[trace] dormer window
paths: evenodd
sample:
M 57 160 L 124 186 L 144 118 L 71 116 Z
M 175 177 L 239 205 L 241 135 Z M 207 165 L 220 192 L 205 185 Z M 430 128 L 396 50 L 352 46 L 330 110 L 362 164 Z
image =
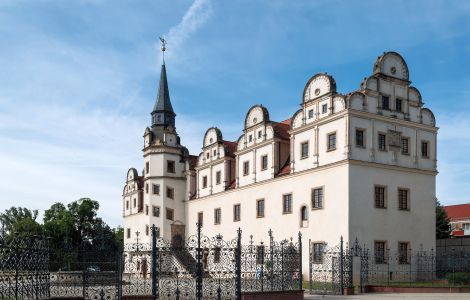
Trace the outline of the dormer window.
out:
M 313 109 L 310 109 L 308 112 L 308 118 L 311 119 L 313 118 L 314 113 Z
M 252 138 L 253 138 L 251 134 L 249 136 L 249 142 L 252 142 Z
M 217 154 L 217 150 L 214 149 L 213 154 L 213 156 L 216 156 Z
M 262 130 L 258 131 L 258 139 L 261 139 L 262 135 L 262 131 L 260 131 Z
M 206 154 L 206 158 L 209 159 L 210 153 L 208 151 Z
M 388 110 L 390 109 L 389 104 L 389 97 L 387 96 L 382 96 L 382 101 L 381 105 L 382 104 L 381 108 L 384 109 Z
M 328 109 L 327 104 L 323 104 L 322 107 L 322 112 L 323 114 L 327 113 L 327 107 Z
M 395 102 L 395 110 L 398 112 L 402 112 L 402 100 L 397 98 Z

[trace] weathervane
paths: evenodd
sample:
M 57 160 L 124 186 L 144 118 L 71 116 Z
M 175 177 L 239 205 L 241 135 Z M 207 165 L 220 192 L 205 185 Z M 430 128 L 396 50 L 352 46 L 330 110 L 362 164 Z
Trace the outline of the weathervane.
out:
M 166 46 L 167 42 L 166 41 L 163 37 L 159 37 L 159 38 L 161 42 L 161 49 L 163 57 L 163 63 L 165 62 L 164 59 L 164 54 L 166 50 Z

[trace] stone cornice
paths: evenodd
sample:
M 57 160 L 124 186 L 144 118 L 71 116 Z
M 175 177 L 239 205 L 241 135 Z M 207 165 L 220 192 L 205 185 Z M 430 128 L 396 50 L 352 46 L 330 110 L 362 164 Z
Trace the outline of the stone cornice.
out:
M 166 153 L 170 154 L 181 155 L 182 153 L 181 148 L 177 147 L 172 147 L 163 145 L 160 145 L 156 146 L 150 146 L 146 148 L 143 149 L 144 153 L 143 157 L 144 156 L 145 157 L 152 154 L 159 153 Z
M 260 143 L 257 143 L 246 148 L 239 150 L 238 150 L 233 153 L 237 156 L 250 152 L 255 149 L 258 149 L 264 146 L 272 144 L 274 142 L 281 142 L 288 143 L 289 141 L 290 140 L 285 140 L 275 137 L 274 138 L 268 139 Z
M 344 110 L 338 113 L 334 114 L 332 114 L 326 117 L 312 122 L 307 124 L 305 124 L 300 127 L 291 130 L 289 131 L 290 135 L 300 133 L 304 131 L 309 130 L 315 127 L 315 126 L 319 126 L 342 118 L 347 114 L 347 110 L 345 108 Z
M 182 180 L 186 180 L 186 177 L 185 176 L 181 177 L 164 176 L 149 176 L 144 178 L 144 182 L 148 180 L 155 179 L 169 179 Z

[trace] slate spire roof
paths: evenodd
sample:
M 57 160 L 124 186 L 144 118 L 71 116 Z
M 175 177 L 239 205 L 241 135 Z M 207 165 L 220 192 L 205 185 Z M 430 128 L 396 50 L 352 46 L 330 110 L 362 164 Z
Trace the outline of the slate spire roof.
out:
M 166 70 L 165 64 L 163 62 L 161 69 L 159 88 L 157 98 L 157 100 L 154 107 L 153 112 L 164 111 L 174 113 L 170 99 Z

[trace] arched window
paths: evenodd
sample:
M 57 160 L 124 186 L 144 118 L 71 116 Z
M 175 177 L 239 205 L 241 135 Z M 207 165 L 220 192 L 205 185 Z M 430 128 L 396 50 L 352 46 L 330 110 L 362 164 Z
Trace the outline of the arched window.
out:
M 308 219 L 308 210 L 306 206 L 302 206 L 301 209 L 301 221 L 307 221 Z

